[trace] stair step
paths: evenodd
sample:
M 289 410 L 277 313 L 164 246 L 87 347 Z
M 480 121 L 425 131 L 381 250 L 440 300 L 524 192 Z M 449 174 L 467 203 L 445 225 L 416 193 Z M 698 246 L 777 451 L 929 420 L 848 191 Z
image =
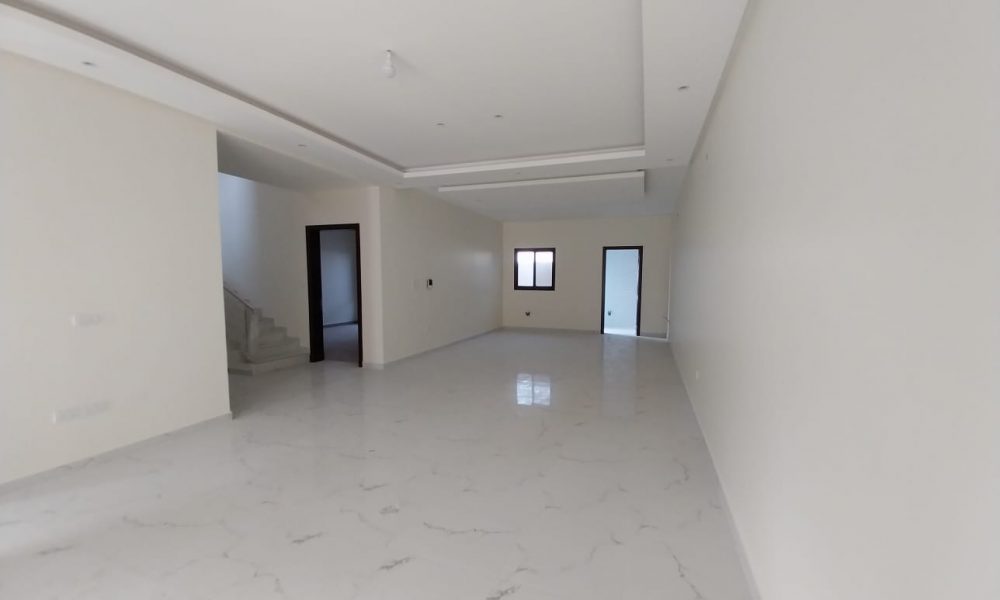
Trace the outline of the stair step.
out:
M 280 326 L 273 326 L 268 328 L 262 328 L 258 338 L 261 345 L 270 345 L 277 342 L 280 342 L 289 337 L 287 334 L 287 328 Z
M 255 374 L 307 363 L 309 359 L 309 351 L 301 346 L 299 339 L 289 336 L 286 327 L 277 325 L 274 318 L 261 315 L 257 322 L 257 331 L 255 343 L 255 350 L 252 357 L 245 357 L 243 349 L 245 343 L 227 340 L 227 356 L 228 370 L 233 373 Z
M 262 338 L 258 339 L 257 347 L 261 349 L 268 348 L 274 348 L 286 346 L 300 346 L 298 338 L 294 338 L 287 335 L 279 336 L 274 336 L 267 338 Z
M 249 357 L 249 361 L 255 363 L 261 363 L 278 360 L 292 356 L 303 355 L 308 356 L 309 351 L 301 347 L 294 338 L 289 338 L 290 343 L 275 346 L 265 347 L 259 347 L 252 357 Z
M 239 374 L 254 375 L 292 367 L 308 363 L 308 353 L 297 355 L 261 363 L 250 363 L 243 361 L 235 363 L 231 363 L 228 367 L 229 372 Z

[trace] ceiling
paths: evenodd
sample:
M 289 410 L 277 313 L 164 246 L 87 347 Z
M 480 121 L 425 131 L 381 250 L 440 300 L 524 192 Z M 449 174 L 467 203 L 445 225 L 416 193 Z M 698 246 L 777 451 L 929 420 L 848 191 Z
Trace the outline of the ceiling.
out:
M 564 198 L 559 216 L 599 212 L 672 211 L 672 199 L 648 194 L 672 193 L 678 185 L 642 186 L 642 197 L 633 199 L 637 177 L 619 174 L 655 169 L 660 180 L 674 182 L 689 160 L 721 76 L 746 0 L 509 0 L 505 2 L 436 0 L 290 0 L 276 5 L 272 0 L 44 0 L 27 2 L 0 0 L 0 46 L 136 93 L 215 122 L 220 130 L 220 164 L 274 184 L 306 190 L 355 182 L 421 188 L 489 215 L 538 219 L 553 212 L 553 197 Z M 556 181 L 489 188 L 489 201 L 465 202 L 473 190 L 448 187 L 546 179 Z M 381 70 L 386 48 L 393 51 L 397 75 L 387 79 Z M 629 202 L 618 194 L 630 183 Z
M 496 183 L 444 186 L 438 189 L 438 194 L 450 202 L 501 221 L 617 216 L 642 216 L 672 213 L 672 201 L 679 193 L 686 171 L 684 166 L 658 169 L 630 171 L 619 173 Z
M 218 152 L 218 170 L 224 173 L 258 181 L 287 189 L 305 192 L 314 192 L 330 189 L 356 187 L 362 183 L 328 170 L 224 132 L 219 132 L 217 136 Z

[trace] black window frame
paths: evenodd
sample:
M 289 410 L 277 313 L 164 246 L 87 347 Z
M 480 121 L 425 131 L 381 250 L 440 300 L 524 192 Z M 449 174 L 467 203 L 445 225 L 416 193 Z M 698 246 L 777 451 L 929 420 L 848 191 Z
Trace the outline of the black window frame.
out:
M 554 291 L 556 279 L 556 248 L 552 247 L 534 247 L 530 248 L 514 248 L 514 290 L 523 291 Z M 518 284 L 519 278 L 519 267 L 517 257 L 519 252 L 552 252 L 552 277 L 550 286 L 540 286 L 536 285 L 528 286 L 522 286 Z M 533 282 L 537 282 L 537 261 L 533 258 L 532 266 L 533 270 Z

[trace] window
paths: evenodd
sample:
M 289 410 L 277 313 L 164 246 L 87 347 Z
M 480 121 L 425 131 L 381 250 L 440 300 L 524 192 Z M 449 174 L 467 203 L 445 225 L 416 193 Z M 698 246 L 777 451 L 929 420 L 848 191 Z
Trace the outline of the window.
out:
M 514 280 L 516 290 L 554 290 L 555 268 L 555 248 L 517 248 L 515 252 Z

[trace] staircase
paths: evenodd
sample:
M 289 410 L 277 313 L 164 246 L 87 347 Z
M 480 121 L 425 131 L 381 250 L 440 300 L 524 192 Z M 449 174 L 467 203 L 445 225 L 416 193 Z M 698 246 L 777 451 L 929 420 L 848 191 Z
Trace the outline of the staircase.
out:
M 278 326 L 272 318 L 264 317 L 260 309 L 255 307 L 228 287 L 224 287 L 224 302 L 228 351 L 228 372 L 252 375 L 307 363 L 309 358 L 309 351 L 301 346 L 297 338 L 289 336 L 285 327 Z

